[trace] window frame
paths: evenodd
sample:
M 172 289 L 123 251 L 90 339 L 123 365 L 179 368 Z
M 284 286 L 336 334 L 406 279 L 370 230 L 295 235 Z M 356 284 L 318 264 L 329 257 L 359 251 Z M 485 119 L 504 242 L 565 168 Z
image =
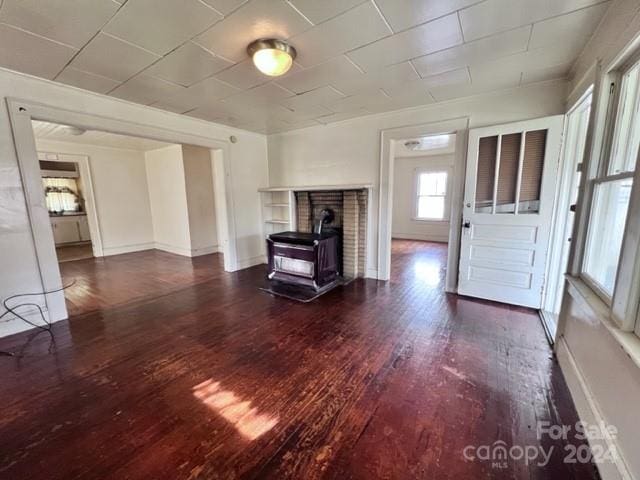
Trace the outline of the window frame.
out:
M 414 184 L 412 201 L 413 207 L 413 211 L 412 220 L 416 222 L 429 223 L 434 223 L 439 224 L 449 222 L 450 212 L 450 204 L 449 200 L 450 196 L 451 172 L 450 168 L 434 166 L 427 168 L 423 167 L 414 169 Z M 420 195 L 420 178 L 422 174 L 436 174 L 438 173 L 443 173 L 446 175 L 445 184 L 445 190 L 444 195 Z M 442 218 L 434 218 L 418 217 L 419 199 L 424 196 L 441 197 L 444 199 L 444 208 Z
M 634 55 L 605 72 L 600 78 L 598 99 L 592 111 L 588 136 L 588 158 L 581 183 L 581 198 L 577 202 L 583 206 L 574 228 L 574 236 L 577 240 L 574 262 L 570 273 L 580 278 L 610 309 L 610 318 L 617 327 L 624 331 L 633 332 L 640 337 L 640 229 L 640 180 L 640 165 L 637 160 L 634 171 L 609 174 L 609 168 L 612 161 L 614 136 L 621 109 L 622 96 L 620 91 L 624 75 L 640 62 L 640 51 Z M 596 185 L 622 180 L 630 177 L 633 181 L 613 291 L 610 295 L 584 271 L 588 248 L 588 242 Z M 640 148 L 636 155 L 640 157 Z

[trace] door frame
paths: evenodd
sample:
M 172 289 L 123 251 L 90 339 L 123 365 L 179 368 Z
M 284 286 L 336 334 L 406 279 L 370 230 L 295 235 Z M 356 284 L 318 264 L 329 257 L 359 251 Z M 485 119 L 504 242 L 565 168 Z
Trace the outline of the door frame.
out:
M 421 124 L 382 130 L 381 135 L 378 213 L 377 279 L 382 280 L 389 280 L 391 267 L 391 251 L 393 207 L 393 192 L 395 156 L 393 147 L 395 141 L 415 137 L 422 137 L 443 134 L 456 134 L 456 140 L 453 169 L 453 180 L 451 195 L 450 222 L 445 291 L 453 293 L 457 293 L 458 263 L 460 244 L 462 209 L 466 164 L 467 142 L 467 136 L 469 125 L 469 117 L 464 116 Z
M 593 103 L 593 85 L 591 85 L 569 109 L 565 115 L 562 150 L 559 168 L 560 173 L 556 187 L 556 195 L 551 232 L 549 258 L 546 275 L 546 281 L 543 294 L 542 311 L 558 315 L 560 311 L 554 311 L 556 306 L 560 307 L 558 284 L 564 282 L 564 274 L 569 270 L 569 259 L 567 255 L 567 264 L 563 266 L 561 261 L 565 247 L 565 236 L 567 228 L 567 217 L 572 186 L 571 182 L 575 174 L 574 165 L 568 165 L 567 158 L 569 145 L 568 140 L 570 116 L 583 106 L 585 101 L 591 96 Z M 588 131 L 589 125 L 587 125 L 587 136 L 583 156 L 578 163 L 584 164 L 584 157 L 587 152 Z M 592 102 L 591 109 L 595 108 Z
M 232 188 L 230 148 L 229 140 L 209 138 L 168 129 L 53 107 L 35 102 L 8 97 L 7 104 L 17 160 L 26 202 L 26 206 L 42 285 L 45 292 L 61 289 L 62 283 L 51 226 L 43 191 L 36 145 L 31 119 L 77 126 L 82 128 L 145 138 L 170 143 L 195 145 L 209 149 L 222 155 L 223 160 L 225 184 L 225 205 L 220 206 L 226 213 L 228 239 L 223 258 L 225 270 L 232 272 L 238 270 L 236 233 Z M 46 312 L 51 322 L 68 318 L 63 290 L 44 295 Z
M 104 256 L 102 242 L 102 238 L 99 219 L 97 213 L 97 206 L 95 198 L 92 175 L 91 174 L 90 160 L 89 156 L 81 154 L 74 154 L 45 150 L 39 150 L 38 154 L 53 155 L 57 158 L 47 158 L 46 161 L 63 162 L 71 161 L 78 164 L 80 172 L 80 179 L 84 188 L 83 193 L 93 252 L 94 257 L 100 257 Z

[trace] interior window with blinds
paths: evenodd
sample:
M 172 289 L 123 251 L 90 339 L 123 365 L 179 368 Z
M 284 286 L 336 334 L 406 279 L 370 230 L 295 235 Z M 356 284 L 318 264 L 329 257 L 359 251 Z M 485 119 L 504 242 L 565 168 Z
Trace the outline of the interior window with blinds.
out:
M 475 213 L 500 214 L 532 214 L 539 213 L 542 176 L 547 134 L 546 130 L 533 131 L 480 138 L 479 144 L 478 165 L 475 204 Z

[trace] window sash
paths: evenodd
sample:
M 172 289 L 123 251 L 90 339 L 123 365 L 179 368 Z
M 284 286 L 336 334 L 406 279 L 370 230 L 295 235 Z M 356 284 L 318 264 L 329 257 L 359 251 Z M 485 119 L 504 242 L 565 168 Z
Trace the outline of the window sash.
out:
M 638 136 L 640 132 L 638 125 L 640 118 L 639 104 L 640 100 L 640 62 L 636 62 L 621 73 L 619 82 L 621 86 L 617 101 L 617 106 L 611 146 L 606 170 L 608 175 L 613 175 L 624 172 L 631 172 L 635 170 L 638 146 Z M 632 164 L 634 168 L 629 168 Z
M 417 197 L 415 209 L 415 220 L 438 221 L 445 221 L 447 215 L 446 194 L 444 195 L 418 195 Z M 442 199 L 443 203 L 443 211 L 442 216 L 437 217 L 425 216 L 420 216 L 419 213 L 420 198 L 435 198 Z
M 422 168 L 415 171 L 414 202 L 414 213 L 413 218 L 414 220 L 430 222 L 440 222 L 447 221 L 449 213 L 449 206 L 447 203 L 449 180 L 449 171 L 441 168 L 426 169 Z M 443 212 L 441 217 L 432 217 L 420 216 L 419 214 L 420 198 L 442 198 L 443 206 Z M 431 194 L 421 194 L 421 182 L 424 175 L 444 175 L 444 184 L 442 194 L 435 193 Z M 437 184 L 435 188 L 437 189 Z
M 640 172 L 636 165 L 634 171 L 613 173 L 613 151 L 617 136 L 619 112 L 623 100 L 622 89 L 616 86 L 623 83 L 623 78 L 639 62 L 640 51 L 636 57 L 617 69 L 603 74 L 595 91 L 600 90 L 591 119 L 595 126 L 588 126 L 595 135 L 591 145 L 591 155 L 586 156 L 585 165 L 584 187 L 579 202 L 584 205 L 576 222 L 574 233 L 578 233 L 574 247 L 576 256 L 571 272 L 578 276 L 611 308 L 610 315 L 614 323 L 623 330 L 640 334 L 640 316 L 638 311 L 640 302 L 640 250 L 639 244 L 640 228 L 640 212 Z M 627 215 L 623 233 L 621 250 L 617 260 L 617 272 L 612 295 L 607 295 L 585 271 L 585 263 L 588 252 L 588 241 L 597 185 L 612 181 L 633 177 L 633 182 Z M 636 100 L 640 102 L 640 92 L 636 92 Z M 640 112 L 636 121 L 640 121 Z
M 630 199 L 625 214 L 621 241 L 617 256 L 617 261 L 611 290 L 591 274 L 598 271 L 603 266 L 607 267 L 604 263 L 596 264 L 598 258 L 602 259 L 606 258 L 606 244 L 604 240 L 602 228 L 607 224 L 602 222 L 616 220 L 611 215 L 607 215 L 604 219 L 600 216 L 594 219 L 595 215 L 611 212 L 616 205 L 609 203 L 620 199 L 605 196 L 615 193 L 612 191 L 606 192 L 604 186 L 622 182 L 629 179 L 633 180 L 633 173 L 626 173 L 592 181 L 593 185 L 588 228 L 584 255 L 582 265 L 581 275 L 606 304 L 611 305 L 616 286 L 622 255 L 622 250 L 626 233 L 631 203 Z M 604 274 L 601 269 L 599 274 Z

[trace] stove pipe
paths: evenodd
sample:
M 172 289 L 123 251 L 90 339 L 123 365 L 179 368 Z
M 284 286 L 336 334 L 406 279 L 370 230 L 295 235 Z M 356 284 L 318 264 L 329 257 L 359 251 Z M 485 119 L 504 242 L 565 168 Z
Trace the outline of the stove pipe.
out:
M 335 217 L 333 210 L 326 208 L 321 211 L 314 227 L 314 233 L 318 234 L 322 234 L 323 225 L 331 223 Z

